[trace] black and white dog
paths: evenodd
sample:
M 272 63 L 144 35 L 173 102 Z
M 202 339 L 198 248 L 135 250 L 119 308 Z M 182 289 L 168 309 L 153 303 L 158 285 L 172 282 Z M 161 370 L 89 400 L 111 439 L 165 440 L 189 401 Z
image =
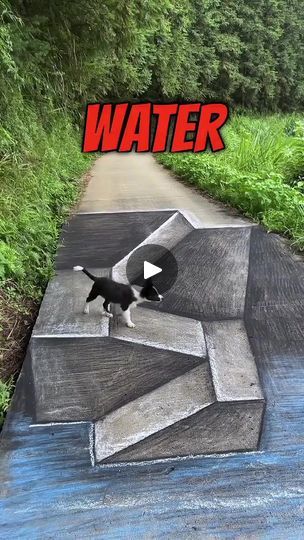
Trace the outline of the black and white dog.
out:
M 104 308 L 103 315 L 104 315 L 112 319 L 113 315 L 110 311 L 110 303 L 119 304 L 121 308 L 123 319 L 127 327 L 134 328 L 136 324 L 132 323 L 130 310 L 138 304 L 145 301 L 160 302 L 163 298 L 154 286 L 151 278 L 145 280 L 144 285 L 139 292 L 135 287 L 125 284 L 119 283 L 107 277 L 98 277 L 94 276 L 82 266 L 75 266 L 73 271 L 83 271 L 94 283 L 85 303 L 84 313 L 89 314 L 89 303 L 100 296 L 104 299 L 103 308 Z

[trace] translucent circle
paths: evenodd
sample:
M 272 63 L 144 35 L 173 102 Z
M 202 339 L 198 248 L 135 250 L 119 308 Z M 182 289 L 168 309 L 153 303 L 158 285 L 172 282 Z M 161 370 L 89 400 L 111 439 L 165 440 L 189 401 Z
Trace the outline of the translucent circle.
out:
M 144 262 L 146 261 L 162 269 L 162 271 L 151 278 L 154 285 L 160 294 L 162 294 L 170 289 L 175 283 L 178 273 L 178 266 L 175 258 L 170 251 L 162 246 L 154 244 L 147 244 L 140 247 L 133 252 L 129 258 L 127 263 L 126 272 L 129 283 L 133 285 L 143 286 L 144 282 Z

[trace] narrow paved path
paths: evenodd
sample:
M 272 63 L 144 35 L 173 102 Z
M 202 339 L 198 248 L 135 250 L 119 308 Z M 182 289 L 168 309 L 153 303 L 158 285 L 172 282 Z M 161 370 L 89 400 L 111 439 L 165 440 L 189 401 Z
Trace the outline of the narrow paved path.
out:
M 235 215 L 230 211 L 204 197 L 196 190 L 175 179 L 172 174 L 157 163 L 151 154 L 139 154 L 133 153 L 121 154 L 109 153 L 97 160 L 92 169 L 91 178 L 79 208 L 79 212 L 113 212 L 125 210 L 131 210 L 138 211 L 143 210 L 174 209 L 178 208 L 190 212 L 200 219 L 204 227 L 235 226 L 250 224 L 247 220 Z

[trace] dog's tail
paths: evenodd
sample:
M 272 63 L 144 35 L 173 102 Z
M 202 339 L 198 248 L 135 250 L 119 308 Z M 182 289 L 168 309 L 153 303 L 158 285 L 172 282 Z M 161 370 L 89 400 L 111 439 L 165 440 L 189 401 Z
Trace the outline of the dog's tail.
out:
M 96 281 L 96 276 L 92 275 L 90 272 L 83 267 L 81 266 L 74 266 L 73 269 L 75 271 L 81 271 L 88 276 L 91 280 Z

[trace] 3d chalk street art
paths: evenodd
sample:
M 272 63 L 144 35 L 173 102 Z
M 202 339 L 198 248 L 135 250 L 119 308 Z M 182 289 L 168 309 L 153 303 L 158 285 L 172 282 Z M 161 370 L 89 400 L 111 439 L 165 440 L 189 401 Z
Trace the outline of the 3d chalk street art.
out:
M 56 271 L 47 288 L 34 329 L 13 401 L 2 435 L 0 472 L 2 489 L 11 494 L 6 500 L 6 532 L 20 519 L 27 534 L 34 533 L 38 516 L 47 518 L 46 531 L 66 529 L 67 508 L 81 524 L 80 510 L 87 512 L 90 519 L 105 512 L 123 526 L 116 513 L 127 496 L 121 492 L 122 486 L 134 494 L 134 506 L 129 515 L 132 522 L 136 517 L 146 477 L 153 479 L 147 495 L 174 507 L 178 485 L 187 485 L 192 498 L 199 495 L 201 507 L 209 508 L 209 519 L 224 522 L 226 516 L 212 513 L 207 484 L 191 485 L 204 475 L 215 493 L 219 490 L 250 492 L 248 506 L 262 496 L 267 508 L 273 496 L 281 505 L 280 492 L 288 490 L 290 478 L 302 474 L 299 456 L 301 416 L 298 412 L 302 398 L 296 380 L 303 352 L 304 336 L 301 316 L 304 281 L 303 268 L 275 235 L 267 235 L 259 226 L 205 227 L 190 213 L 177 209 L 168 210 L 77 213 L 63 229 L 56 260 Z M 160 305 L 144 303 L 134 310 L 134 330 L 122 325 L 117 316 L 110 320 L 101 316 L 102 301 L 93 302 L 89 317 L 82 313 L 83 301 L 90 287 L 87 277 L 72 270 L 74 264 L 81 263 L 96 274 L 126 280 L 128 262 L 142 248 L 148 250 L 156 244 L 171 252 L 179 270 Z M 29 481 L 38 487 L 27 494 L 28 514 L 15 512 L 17 502 Z M 104 485 L 111 485 L 111 497 L 103 503 L 100 498 Z M 296 495 L 284 502 L 290 512 L 296 512 Z M 156 280 L 169 273 L 165 257 Z M 50 518 L 49 502 L 45 506 L 45 497 L 56 502 Z M 243 509 L 234 507 L 235 516 L 241 520 Z M 151 250 L 150 264 L 159 264 Z M 223 480 L 218 484 L 218 473 Z

